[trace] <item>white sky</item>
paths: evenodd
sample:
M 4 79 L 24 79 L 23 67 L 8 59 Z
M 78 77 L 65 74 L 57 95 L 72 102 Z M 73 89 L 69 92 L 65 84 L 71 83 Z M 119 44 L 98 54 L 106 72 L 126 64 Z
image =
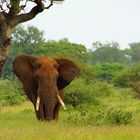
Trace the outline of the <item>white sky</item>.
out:
M 48 40 L 58 40 L 66 37 L 72 42 L 83 44 L 87 47 L 90 48 L 93 42 L 98 41 L 116 41 L 120 44 L 121 48 L 127 47 L 129 42 L 140 42 L 140 0 L 65 0 L 64 4 L 59 5 L 55 5 L 50 8 L 52 9 L 47 10 L 40 14 L 34 19 L 25 23 L 28 24 L 33 25 L 40 29 L 45 31 L 45 38 Z

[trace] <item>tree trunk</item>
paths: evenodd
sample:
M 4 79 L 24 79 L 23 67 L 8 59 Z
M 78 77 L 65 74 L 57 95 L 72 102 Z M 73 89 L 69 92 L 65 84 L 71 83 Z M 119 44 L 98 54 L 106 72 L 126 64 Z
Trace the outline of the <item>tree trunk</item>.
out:
M 11 29 L 9 25 L 8 26 L 8 22 L 4 16 L 5 15 L 0 14 L 0 78 L 1 76 L 3 67 L 6 61 L 6 60 L 8 53 L 9 48 L 11 41 Z

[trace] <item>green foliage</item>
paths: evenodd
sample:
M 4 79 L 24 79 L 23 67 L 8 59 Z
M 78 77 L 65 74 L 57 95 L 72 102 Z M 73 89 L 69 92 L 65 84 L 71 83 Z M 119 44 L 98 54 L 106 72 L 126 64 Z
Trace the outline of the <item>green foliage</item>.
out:
M 2 105 L 15 105 L 23 103 L 25 100 L 26 99 L 22 96 L 16 93 L 11 93 L 7 95 L 2 98 L 1 101 Z
M 97 64 L 94 66 L 96 71 L 96 77 L 101 80 L 110 81 L 113 79 L 116 74 L 124 68 L 123 64 L 117 63 L 100 63 L 102 64 Z
M 140 65 L 139 63 L 128 67 L 124 69 L 119 73 L 118 73 L 114 79 L 115 86 L 116 85 L 122 87 L 132 87 L 136 82 L 140 81 Z
M 98 124 L 99 125 L 94 125 L 93 120 L 88 123 L 86 117 L 85 119 L 85 114 L 87 114 L 86 109 L 90 108 L 92 107 L 86 106 L 84 107 L 84 111 L 77 111 L 78 109 L 67 108 L 67 111 L 65 111 L 61 110 L 60 115 L 60 117 L 57 123 L 54 121 L 48 123 L 46 122 L 41 122 L 36 120 L 32 105 L 28 101 L 24 104 L 19 106 L 11 106 L 1 107 L 0 124 L 0 138 L 6 140 L 34 140 L 32 139 L 39 140 L 47 140 L 45 139 L 54 140 L 75 140 L 73 139 L 80 140 L 138 140 L 140 139 L 139 128 L 140 120 L 133 123 L 133 120 L 131 125 L 115 125 L 113 126 L 112 124 L 106 125 L 106 123 L 102 125 Z M 80 117 L 79 121 L 71 121 L 74 116 L 78 115 L 78 112 L 82 114 L 83 118 Z M 140 118 L 140 114 L 138 113 L 136 114 L 131 114 L 135 117 Z M 136 100 L 132 101 L 130 105 L 131 106 L 133 105 L 132 104 L 136 102 Z M 139 109 L 139 105 L 137 107 L 135 106 L 133 107 Z M 72 119 L 71 117 L 70 119 L 70 114 L 71 114 Z M 94 110 L 91 111 L 94 113 Z M 92 108 L 95 109 L 96 112 L 96 108 Z M 85 121 L 86 119 L 86 123 L 84 123 Z M 69 121 L 68 119 L 69 116 Z M 82 106 L 81 109 L 82 110 Z M 70 109 L 70 113 L 69 112 Z
M 109 84 L 106 82 L 97 82 L 99 81 L 96 82 L 92 85 L 93 91 L 95 97 L 107 97 L 111 95 L 114 91 L 114 89 L 113 85 Z
M 77 44 L 69 42 L 68 39 L 62 39 L 59 41 L 51 41 L 45 42 L 43 35 L 44 35 L 43 31 L 38 30 L 36 27 L 32 26 L 27 26 L 27 28 L 26 28 L 23 26 L 17 26 L 13 31 L 13 40 L 11 48 L 3 71 L 3 76 L 4 78 L 13 79 L 12 62 L 17 55 L 25 54 L 29 54 L 39 56 L 45 56 L 58 57 L 62 57 L 63 55 L 63 59 L 65 57 L 71 58 L 77 60 L 81 63 L 82 62 L 88 62 L 89 56 L 89 54 L 85 46 L 81 45 L 82 44 Z M 87 69 L 89 72 L 88 68 Z M 84 71 L 86 71 L 85 69 Z
M 103 82 L 92 82 L 94 81 L 87 82 L 86 79 L 80 78 L 79 78 L 75 80 L 71 83 L 71 85 L 65 89 L 65 93 L 64 98 L 66 103 L 70 104 L 75 107 L 76 106 L 83 103 L 88 104 L 88 103 L 96 105 L 100 104 L 99 103 L 99 101 L 95 98 L 98 97 L 105 97 L 110 95 L 111 93 L 112 95 L 113 89 L 112 85 L 107 84 L 109 83 Z
M 135 42 L 137 43 L 130 43 L 129 46 L 130 44 L 130 49 L 131 53 L 132 61 L 135 63 L 140 61 L 140 42 Z
M 39 29 L 33 26 L 27 26 L 27 28 L 26 28 L 23 26 L 16 26 L 13 31 L 13 42 L 12 47 L 16 48 L 17 46 L 17 48 L 21 47 L 23 49 L 24 53 L 31 54 L 33 53 L 33 49 L 42 42 L 46 41 L 45 40 L 43 36 L 44 36 L 44 32 L 39 30 Z
M 115 107 L 107 108 L 105 105 L 104 107 L 102 106 L 94 107 L 96 106 L 83 105 L 85 106 L 79 106 L 75 111 L 71 110 L 70 109 L 69 114 L 65 121 L 68 121 L 70 123 L 79 124 L 79 123 L 83 125 L 125 125 L 130 124 L 134 121 L 133 120 L 132 112 L 128 111 L 124 111 L 126 110 L 121 106 L 122 107 Z
M 11 105 L 20 104 L 24 102 L 25 101 L 25 97 L 24 97 L 21 89 L 21 85 L 19 83 L 12 81 L 4 80 L 0 80 L 0 104 L 5 105 Z
M 122 107 L 119 107 L 115 108 L 110 108 L 107 110 L 106 119 L 107 123 L 115 125 L 125 124 L 123 125 L 131 124 L 133 120 L 132 117 L 132 112 L 128 111 L 126 111 L 122 110 Z
M 115 63 L 113 62 L 122 63 L 126 63 L 128 62 L 128 58 L 125 55 L 119 48 L 119 44 L 115 42 L 110 43 L 106 43 L 104 44 L 99 42 L 95 42 L 93 45 L 93 51 L 91 53 L 91 63 L 95 64 L 102 63 Z
M 80 69 L 80 77 L 84 79 L 88 82 L 90 82 L 94 80 L 96 75 L 94 67 L 88 64 L 84 63 L 83 63 L 79 61 L 74 60 L 74 63 L 75 61 L 78 65 Z
M 41 56 L 43 55 L 48 56 L 56 57 L 56 56 L 60 57 L 61 56 L 66 57 L 70 57 L 75 58 L 82 61 L 86 62 L 89 56 L 88 55 L 87 50 L 84 45 L 72 43 L 70 42 L 66 39 L 63 39 L 59 41 L 49 41 L 42 44 L 36 48 L 34 54 Z
M 91 85 L 93 84 L 87 85 L 85 80 L 80 78 L 75 80 L 74 80 L 69 87 L 66 88 L 64 98 L 66 103 L 68 103 L 75 107 L 76 106 L 80 104 L 81 103 L 91 103 L 96 104 L 99 102 L 95 100 L 92 86 Z

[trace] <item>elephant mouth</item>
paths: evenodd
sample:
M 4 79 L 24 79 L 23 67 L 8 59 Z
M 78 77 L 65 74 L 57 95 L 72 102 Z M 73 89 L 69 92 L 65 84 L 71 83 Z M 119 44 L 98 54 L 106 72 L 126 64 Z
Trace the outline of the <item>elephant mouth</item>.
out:
M 66 108 L 65 104 L 61 98 L 59 94 L 56 95 L 56 96 L 59 102 L 62 106 L 65 111 L 66 109 Z M 36 103 L 36 111 L 38 111 L 40 106 L 40 97 L 38 95 Z

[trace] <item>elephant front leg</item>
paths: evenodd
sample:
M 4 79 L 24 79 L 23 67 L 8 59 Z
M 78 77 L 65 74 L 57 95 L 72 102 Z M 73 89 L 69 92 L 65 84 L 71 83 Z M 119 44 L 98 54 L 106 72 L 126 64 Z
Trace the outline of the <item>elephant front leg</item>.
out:
M 59 112 L 61 105 L 59 101 L 57 101 L 55 106 L 53 114 L 53 118 L 54 120 L 58 120 L 59 116 Z M 59 93 L 60 96 L 63 101 L 63 90 L 60 90 Z

